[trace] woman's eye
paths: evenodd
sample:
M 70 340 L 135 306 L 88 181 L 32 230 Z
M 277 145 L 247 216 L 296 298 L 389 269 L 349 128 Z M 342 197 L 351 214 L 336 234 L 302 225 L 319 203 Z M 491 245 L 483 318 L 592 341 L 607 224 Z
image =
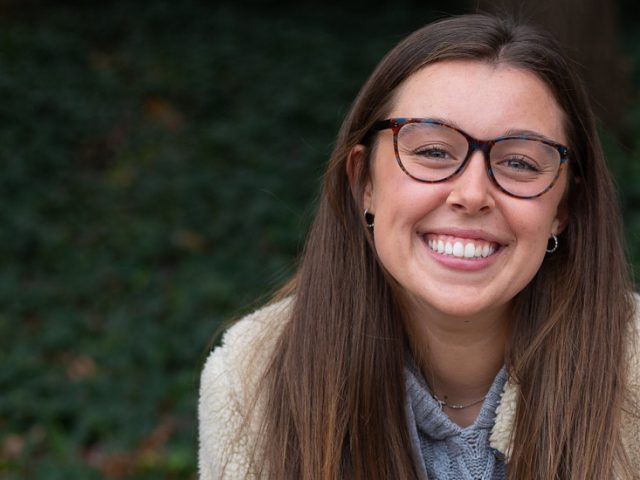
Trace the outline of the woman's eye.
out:
M 439 147 L 427 147 L 416 150 L 415 154 L 418 155 L 430 158 L 437 158 L 442 159 L 449 158 L 450 154 L 446 150 Z
M 502 163 L 504 166 L 510 169 L 517 170 L 533 172 L 537 172 L 538 169 L 533 162 L 528 161 L 522 157 L 515 157 L 513 158 L 505 159 Z

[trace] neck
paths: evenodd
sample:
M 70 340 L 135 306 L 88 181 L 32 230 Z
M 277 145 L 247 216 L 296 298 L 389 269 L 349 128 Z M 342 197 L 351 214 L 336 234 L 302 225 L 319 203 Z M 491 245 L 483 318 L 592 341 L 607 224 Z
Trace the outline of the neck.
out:
M 464 318 L 433 314 L 410 320 L 409 331 L 413 351 L 416 361 L 429 385 L 433 394 L 450 405 L 469 405 L 485 397 L 503 363 L 508 329 L 508 313 L 506 309 L 485 315 Z M 469 407 L 462 409 L 452 409 L 445 406 L 443 410 L 453 421 L 463 426 L 473 423 L 481 408 L 483 402 L 479 402 Z

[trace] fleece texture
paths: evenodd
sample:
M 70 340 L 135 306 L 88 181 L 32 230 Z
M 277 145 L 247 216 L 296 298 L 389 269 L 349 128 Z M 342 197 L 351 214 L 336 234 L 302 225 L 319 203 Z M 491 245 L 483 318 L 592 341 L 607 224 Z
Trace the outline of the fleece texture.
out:
M 286 299 L 263 308 L 247 316 L 233 325 L 223 336 L 222 344 L 210 354 L 202 371 L 198 409 L 199 423 L 199 470 L 200 480 L 237 480 L 258 479 L 257 473 L 251 469 L 251 459 L 260 453 L 256 449 L 256 440 L 261 437 L 259 430 L 259 420 L 263 406 L 256 394 L 257 385 L 268 366 L 283 326 L 289 317 L 291 299 Z M 511 447 L 511 436 L 518 396 L 518 386 L 507 380 L 496 413 L 496 419 L 490 435 L 490 444 L 492 448 L 502 453 L 508 463 Z M 626 450 L 635 472 L 640 472 L 640 417 L 625 410 L 622 433 Z M 636 315 L 635 329 L 630 334 L 629 384 L 635 404 L 640 406 L 640 315 Z

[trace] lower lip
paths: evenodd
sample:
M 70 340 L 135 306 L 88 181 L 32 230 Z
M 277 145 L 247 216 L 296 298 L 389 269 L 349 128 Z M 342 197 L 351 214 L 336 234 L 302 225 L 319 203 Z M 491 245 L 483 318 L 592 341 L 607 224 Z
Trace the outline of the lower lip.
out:
M 435 252 L 426 242 L 426 238 L 423 236 L 423 242 L 428 253 L 440 264 L 451 269 L 465 271 L 475 271 L 484 269 L 496 262 L 496 261 L 503 251 L 503 247 L 501 247 L 488 257 L 481 257 L 472 259 L 461 257 L 456 257 L 452 255 L 445 255 Z

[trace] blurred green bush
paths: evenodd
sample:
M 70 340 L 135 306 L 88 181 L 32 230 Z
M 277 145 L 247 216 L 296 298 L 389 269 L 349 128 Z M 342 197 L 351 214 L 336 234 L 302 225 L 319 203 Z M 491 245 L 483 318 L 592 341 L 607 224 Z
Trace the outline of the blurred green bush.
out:
M 10 11 L 0 19 L 0 141 L 3 163 L 0 173 L 0 304 L 0 359 L 0 477 L 9 479 L 188 478 L 195 476 L 195 409 L 199 370 L 217 325 L 281 283 L 291 271 L 294 257 L 301 244 L 321 172 L 337 127 L 358 87 L 385 49 L 428 18 L 429 11 L 372 11 L 354 28 L 353 15 L 331 8 L 213 5 L 202 2 L 144 2 L 120 1 L 97 6 L 85 2 L 33 3 Z
M 381 55 L 410 31 L 441 14 L 441 7 L 398 2 L 379 9 L 325 7 L 313 2 L 296 6 L 267 1 L 246 6 L 189 1 L 177 2 L 149 1 L 31 3 L 4 12 L 0 19 L 0 143 L 3 167 L 0 171 L 0 364 L 0 477 L 4 479 L 195 478 L 196 427 L 195 412 L 199 371 L 214 332 L 229 316 L 239 314 L 286 279 L 301 246 L 322 172 L 337 128 L 354 95 Z M 639 259 L 640 212 L 640 152 L 625 153 L 608 142 L 620 180 L 633 260 Z M 640 102 L 636 100 L 629 111 L 629 127 L 640 133 Z

